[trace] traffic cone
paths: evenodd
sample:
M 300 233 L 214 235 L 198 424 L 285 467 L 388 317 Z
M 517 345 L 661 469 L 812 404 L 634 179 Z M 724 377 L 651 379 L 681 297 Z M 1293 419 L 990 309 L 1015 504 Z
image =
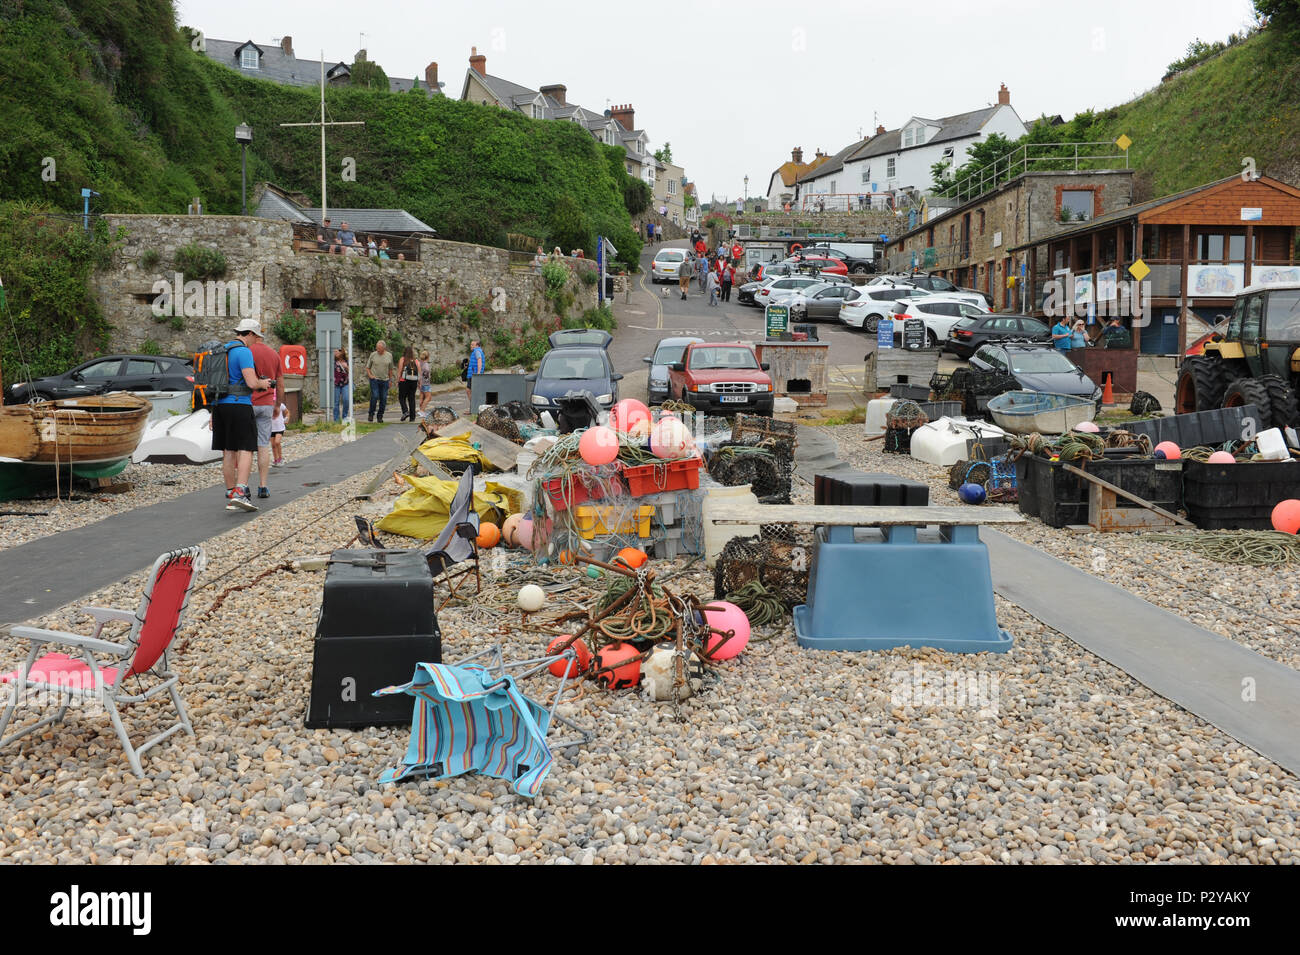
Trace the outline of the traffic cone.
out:
M 1113 394 L 1112 385 L 1113 373 L 1108 371 L 1105 374 L 1104 386 L 1102 399 L 1103 405 L 1109 405 L 1113 404 Z

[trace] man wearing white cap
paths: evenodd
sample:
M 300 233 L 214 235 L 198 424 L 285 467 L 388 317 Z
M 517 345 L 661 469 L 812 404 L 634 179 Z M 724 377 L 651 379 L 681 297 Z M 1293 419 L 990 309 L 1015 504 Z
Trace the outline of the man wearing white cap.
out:
M 227 355 L 228 377 L 233 392 L 219 396 L 212 412 L 213 449 L 223 451 L 223 474 L 227 491 L 227 510 L 257 511 L 250 498 L 248 483 L 254 453 L 257 448 L 257 432 L 250 392 L 270 389 L 275 382 L 256 375 L 253 355 L 249 347 L 251 336 L 260 331 L 260 323 L 255 319 L 247 318 L 240 321 L 235 331 L 236 340 L 231 342 Z

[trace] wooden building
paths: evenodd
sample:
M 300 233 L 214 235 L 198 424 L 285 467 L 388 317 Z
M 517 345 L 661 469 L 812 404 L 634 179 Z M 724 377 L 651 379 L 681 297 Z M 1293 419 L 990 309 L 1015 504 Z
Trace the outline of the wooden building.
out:
M 1236 175 L 1192 189 L 1107 213 L 1082 224 L 1007 250 L 1027 264 L 1020 304 L 1027 312 L 1051 318 L 1059 315 L 1062 302 L 1096 326 L 1114 311 L 1132 331 L 1135 348 L 1147 354 L 1183 354 L 1188 346 L 1229 313 L 1235 293 L 1248 286 L 1300 282 L 1300 266 L 1297 262 L 1297 229 L 1300 225 L 1300 190 L 1267 176 L 1249 179 Z M 1134 321 L 1125 293 L 1130 289 L 1149 303 L 1148 313 Z M 1147 270 L 1137 287 L 1131 269 L 1139 258 Z

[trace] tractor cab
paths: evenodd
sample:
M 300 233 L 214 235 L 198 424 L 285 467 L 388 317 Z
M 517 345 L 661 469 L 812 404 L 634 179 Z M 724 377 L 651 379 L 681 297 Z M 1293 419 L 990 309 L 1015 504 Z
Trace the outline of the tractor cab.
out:
M 1254 285 L 1237 294 L 1225 332 L 1206 341 L 1202 355 L 1187 358 L 1181 366 L 1176 387 L 1175 411 L 1183 413 L 1254 404 L 1260 413 L 1259 429 L 1297 425 L 1296 389 L 1300 381 L 1300 284 Z

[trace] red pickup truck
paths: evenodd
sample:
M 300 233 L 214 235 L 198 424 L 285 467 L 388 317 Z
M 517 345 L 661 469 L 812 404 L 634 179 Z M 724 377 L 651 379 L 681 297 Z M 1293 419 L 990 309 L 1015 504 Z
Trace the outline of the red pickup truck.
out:
M 767 373 L 768 363 L 759 364 L 752 347 L 743 343 L 698 342 L 687 345 L 680 361 L 669 365 L 668 395 L 670 399 L 684 401 L 710 415 L 730 415 L 739 411 L 771 416 L 773 409 L 773 382 Z

